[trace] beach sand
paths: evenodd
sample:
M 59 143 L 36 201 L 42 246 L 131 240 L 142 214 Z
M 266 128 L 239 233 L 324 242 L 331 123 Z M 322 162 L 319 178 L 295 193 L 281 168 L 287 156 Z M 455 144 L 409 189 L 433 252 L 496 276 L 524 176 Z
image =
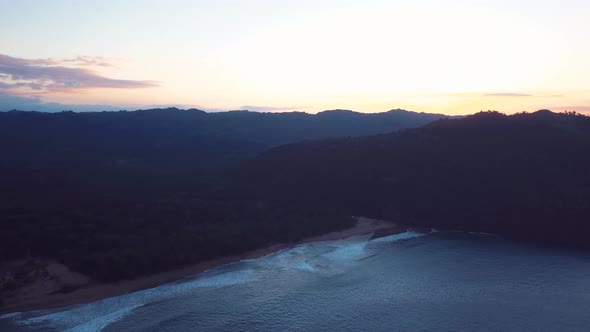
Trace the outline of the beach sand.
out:
M 3 298 L 0 308 L 0 315 L 9 313 L 70 306 L 77 304 L 88 303 L 111 297 L 138 291 L 177 281 L 216 267 L 241 260 L 259 258 L 281 250 L 288 249 L 304 243 L 339 240 L 353 236 L 372 233 L 382 236 L 403 232 L 404 228 L 392 222 L 361 217 L 354 217 L 358 220 L 355 226 L 347 229 L 309 238 L 293 243 L 282 243 L 239 254 L 193 264 L 182 268 L 155 274 L 131 280 L 125 280 L 114 283 L 98 283 L 85 276 L 79 274 L 56 262 L 50 261 L 43 262 L 50 276 L 38 279 L 34 282 Z M 67 293 L 59 292 L 65 288 L 71 290 Z

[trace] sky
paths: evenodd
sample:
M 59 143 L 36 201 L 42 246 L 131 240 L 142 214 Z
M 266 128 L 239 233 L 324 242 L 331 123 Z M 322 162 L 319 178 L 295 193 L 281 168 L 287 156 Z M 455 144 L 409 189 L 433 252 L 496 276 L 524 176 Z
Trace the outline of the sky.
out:
M 350 109 L 362 112 L 381 112 L 402 107 L 413 111 L 452 114 L 471 114 L 485 109 L 511 113 L 546 108 L 590 113 L 590 0 L 547 0 L 471 0 L 352 1 L 342 0 L 244 0 L 158 1 L 152 0 L 102 1 L 0 0 L 0 110 L 77 111 L 130 109 L 173 106 L 211 111 L 246 109 L 257 111 L 301 111 L 313 113 L 328 109 Z

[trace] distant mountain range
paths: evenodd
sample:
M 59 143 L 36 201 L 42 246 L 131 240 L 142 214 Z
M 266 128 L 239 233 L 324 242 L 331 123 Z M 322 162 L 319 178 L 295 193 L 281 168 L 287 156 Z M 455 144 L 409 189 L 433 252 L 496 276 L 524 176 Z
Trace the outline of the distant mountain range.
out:
M 0 112 L 0 160 L 38 166 L 56 166 L 74 164 L 91 164 L 95 167 L 111 167 L 145 169 L 213 169 L 254 156 L 270 147 L 303 140 L 336 137 L 357 136 L 391 132 L 401 129 L 421 126 L 447 116 L 440 114 L 430 114 L 396 110 L 382 113 L 366 114 L 343 110 L 324 111 L 314 115 L 300 112 L 282 113 L 261 113 L 245 111 L 210 113 L 194 109 L 184 110 L 169 108 L 133 111 L 76 113 L 72 112 L 49 113 L 13 111 Z

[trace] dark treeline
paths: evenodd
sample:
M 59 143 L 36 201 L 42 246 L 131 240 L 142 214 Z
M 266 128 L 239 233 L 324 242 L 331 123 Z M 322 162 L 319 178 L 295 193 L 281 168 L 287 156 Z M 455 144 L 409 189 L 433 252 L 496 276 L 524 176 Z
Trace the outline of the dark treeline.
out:
M 121 198 L 80 196 L 72 192 L 70 196 L 62 195 L 60 200 L 30 200 L 26 206 L 13 205 L 0 210 L 3 220 L 0 236 L 3 258 L 47 257 L 58 260 L 73 269 L 101 281 L 115 281 L 163 271 L 192 263 L 239 253 L 281 242 L 292 242 L 311 236 L 350 226 L 354 221 L 327 209 L 309 209 L 250 201 L 218 201 L 189 198 L 170 197 L 161 199 L 142 197 Z
M 376 114 L 365 114 L 348 111 L 328 111 L 313 115 L 302 113 L 258 113 L 242 111 L 215 113 L 171 108 L 130 112 L 71 113 L 46 113 L 13 111 L 0 114 L 0 260 L 33 257 L 55 258 L 78 271 L 100 280 L 109 281 L 157 272 L 199 261 L 242 252 L 274 243 L 292 241 L 352 225 L 353 221 L 332 209 L 300 207 L 294 204 L 269 204 L 265 200 L 239 199 L 220 199 L 202 192 L 222 179 L 219 169 L 276 145 L 299 140 L 326 137 L 351 136 L 394 131 L 402 128 L 419 126 L 440 119 L 442 115 L 417 113 L 398 110 Z
M 221 191 L 228 195 L 264 198 L 280 202 L 299 202 L 299 206 L 334 208 L 352 215 L 364 215 L 399 220 L 405 223 L 445 229 L 456 229 L 496 233 L 540 244 L 590 248 L 590 202 L 590 118 L 573 113 L 557 114 L 544 110 L 530 114 L 519 114 L 508 116 L 495 112 L 483 112 L 461 119 L 440 120 L 420 128 L 404 130 L 398 133 L 355 138 L 334 139 L 296 143 L 275 148 L 236 169 Z
M 77 271 L 102 281 L 114 281 L 162 271 L 191 263 L 240 253 L 275 243 L 296 241 L 303 238 L 351 226 L 354 221 L 331 209 L 311 209 L 291 204 L 269 204 L 262 200 L 238 199 L 218 199 L 201 194 L 202 173 L 192 176 L 188 173 L 156 176 L 152 173 L 135 173 L 97 169 L 35 169 L 0 167 L 0 253 L 0 261 L 31 257 L 44 257 L 58 260 Z

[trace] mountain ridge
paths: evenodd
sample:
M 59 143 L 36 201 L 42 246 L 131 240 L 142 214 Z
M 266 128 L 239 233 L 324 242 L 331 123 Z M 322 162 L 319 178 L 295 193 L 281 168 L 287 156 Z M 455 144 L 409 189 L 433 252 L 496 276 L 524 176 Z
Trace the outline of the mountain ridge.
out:
M 113 160 L 123 160 L 127 163 L 149 167 L 166 167 L 190 169 L 212 169 L 225 166 L 237 161 L 252 157 L 270 147 L 302 140 L 346 136 L 354 136 L 393 131 L 409 127 L 417 127 L 446 116 L 440 114 L 387 112 L 376 114 L 369 114 L 354 112 L 327 111 L 317 115 L 298 112 L 276 113 L 265 113 L 245 111 L 210 113 L 195 109 L 183 110 L 175 108 L 130 111 L 102 112 L 67 112 L 49 113 L 14 111 L 0 112 L 0 144 L 4 143 L 5 154 L 0 158 L 5 160 L 13 154 L 15 160 L 37 159 L 29 161 L 38 163 L 50 158 L 54 161 L 80 159 L 92 160 L 96 164 L 109 164 Z

